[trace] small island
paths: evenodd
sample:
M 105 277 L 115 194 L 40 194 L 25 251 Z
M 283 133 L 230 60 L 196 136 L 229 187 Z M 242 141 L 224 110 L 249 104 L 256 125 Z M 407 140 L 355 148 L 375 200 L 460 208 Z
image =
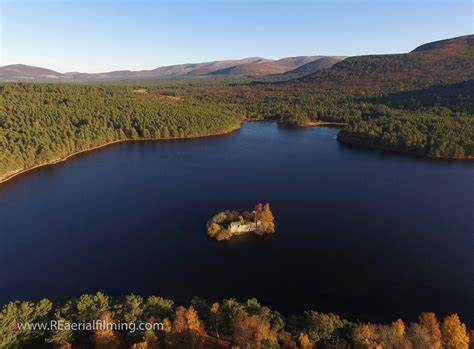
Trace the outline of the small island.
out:
M 230 210 L 220 212 L 213 216 L 207 223 L 207 232 L 209 237 L 214 238 L 219 241 L 224 240 L 229 240 L 234 236 L 252 233 L 259 235 L 271 234 L 275 232 L 275 227 L 273 214 L 272 214 L 269 203 L 264 204 L 258 203 L 252 212 L 244 211 L 241 215 L 238 211 Z

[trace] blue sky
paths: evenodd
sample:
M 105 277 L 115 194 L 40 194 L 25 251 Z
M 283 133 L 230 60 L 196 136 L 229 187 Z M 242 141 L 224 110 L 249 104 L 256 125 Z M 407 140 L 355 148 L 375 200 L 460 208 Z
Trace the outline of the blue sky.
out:
M 303 55 L 355 55 L 377 53 L 407 52 L 421 44 L 440 39 L 473 33 L 473 0 L 326 0 L 322 1 L 310 0 L 163 0 L 159 1 L 107 0 L 0 0 L 0 65 L 20 63 L 46 67 L 62 72 L 73 71 L 97 72 L 124 69 L 152 69 L 163 65 L 258 56 L 269 58 Z

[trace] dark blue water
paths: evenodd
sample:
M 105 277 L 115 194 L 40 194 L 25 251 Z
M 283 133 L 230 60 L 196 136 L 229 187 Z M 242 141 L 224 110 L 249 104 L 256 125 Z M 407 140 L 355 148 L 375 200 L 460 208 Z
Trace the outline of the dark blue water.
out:
M 210 299 L 257 297 L 263 303 L 287 313 L 295 313 L 310 308 L 325 312 L 334 312 L 353 319 L 388 322 L 399 317 L 410 321 L 423 311 L 435 311 L 440 316 L 457 311 L 466 322 L 474 322 L 474 232 L 473 228 L 474 166 L 470 162 L 436 161 L 356 149 L 340 145 L 335 139 L 337 130 L 329 128 L 293 129 L 270 123 L 249 123 L 231 135 L 206 139 L 120 144 L 75 157 L 62 164 L 36 170 L 0 186 L 0 304 L 17 299 L 62 298 L 100 290 L 115 296 L 131 292 L 144 295 L 155 294 L 186 302 L 196 295 Z M 270 201 L 276 219 L 277 231 L 273 237 L 244 237 L 221 243 L 207 239 L 205 222 L 216 212 L 227 208 L 249 210 L 259 201 Z

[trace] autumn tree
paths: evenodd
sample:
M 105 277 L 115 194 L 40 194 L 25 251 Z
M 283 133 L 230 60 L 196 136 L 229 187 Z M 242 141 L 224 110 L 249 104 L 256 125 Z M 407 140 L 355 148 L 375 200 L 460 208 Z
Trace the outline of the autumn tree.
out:
M 295 349 L 297 348 L 297 344 L 293 338 L 291 332 L 288 331 L 284 329 L 282 329 L 277 333 L 277 337 L 279 345 L 280 345 L 279 349 Z
M 375 326 L 371 324 L 363 324 L 359 329 L 356 334 L 356 339 L 359 344 L 364 348 L 369 349 L 376 349 L 378 346 L 378 337 L 375 328 Z
M 420 314 L 419 319 L 419 323 L 421 327 L 428 333 L 431 339 L 432 347 L 434 349 L 441 349 L 441 332 L 440 325 L 437 319 L 435 314 L 431 312 L 425 312 Z
M 378 344 L 382 346 L 382 348 L 403 349 L 411 349 L 411 344 L 405 336 L 405 327 L 403 321 L 398 320 L 389 325 L 376 325 L 375 327 L 378 339 Z
M 398 337 L 403 337 L 405 334 L 405 326 L 404 322 L 400 319 L 399 319 L 391 324 L 392 328 L 395 332 Z
M 411 323 L 407 330 L 407 337 L 411 344 L 413 348 L 420 349 L 432 349 L 436 347 L 433 341 L 432 337 L 426 328 L 422 327 L 419 323 Z
M 257 231 L 257 233 L 273 233 L 275 229 L 274 220 L 273 214 L 272 214 L 269 203 L 268 202 L 264 205 L 263 206 L 260 202 L 255 208 L 255 214 L 257 219 L 260 220 L 261 224 L 260 228 Z
M 181 306 L 176 309 L 175 318 L 172 325 L 172 343 L 178 348 L 200 348 L 203 343 L 204 337 L 206 334 L 203 323 L 199 318 L 197 311 L 191 306 L 187 309 Z
M 298 339 L 299 345 L 301 349 L 312 349 L 313 347 L 313 345 L 308 335 L 302 332 L 298 335 Z
M 248 347 L 254 349 L 264 348 L 264 345 L 271 345 L 271 343 L 277 343 L 277 338 L 276 331 L 272 329 L 270 324 L 268 321 L 257 315 L 251 315 L 241 314 L 234 320 L 233 329 L 233 342 L 243 348 Z
M 270 205 L 267 201 L 263 207 L 262 216 L 261 214 L 262 220 L 265 220 L 266 222 L 273 223 L 274 219 L 273 215 L 270 208 Z
M 113 328 L 114 320 L 111 312 L 107 310 L 102 312 L 101 312 L 97 319 L 99 324 L 98 328 L 94 329 L 94 341 L 96 349 L 117 349 L 121 347 L 120 339 L 118 335 Z
M 461 322 L 457 314 L 453 314 L 446 317 L 445 318 L 441 327 L 443 349 L 468 349 L 469 343 L 469 339 L 466 328 L 466 325 Z

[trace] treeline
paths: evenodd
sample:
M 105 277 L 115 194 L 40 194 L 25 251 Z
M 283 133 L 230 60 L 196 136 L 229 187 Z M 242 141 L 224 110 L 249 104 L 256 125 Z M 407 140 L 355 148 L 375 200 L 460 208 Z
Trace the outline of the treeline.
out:
M 424 90 L 419 90 L 388 95 L 374 92 L 369 94 L 364 93 L 352 94 L 341 89 L 327 89 L 321 90 L 308 86 L 280 84 L 261 84 L 253 86 L 224 87 L 211 91 L 205 88 L 191 90 L 187 93 L 195 93 L 197 98 L 207 102 L 225 105 L 230 109 L 251 119 L 269 119 L 288 124 L 305 125 L 312 121 L 344 122 L 349 124 L 339 135 L 338 139 L 342 142 L 372 148 L 403 152 L 424 156 L 454 158 L 466 158 L 473 157 L 474 131 L 474 120 L 472 106 L 472 80 L 459 84 L 438 86 Z
M 147 82 L 144 86 L 134 85 L 0 84 L 0 180 L 17 171 L 60 159 L 77 152 L 115 141 L 130 139 L 160 139 L 204 136 L 224 133 L 237 128 L 243 119 L 272 120 L 293 125 L 305 125 L 313 121 L 329 121 L 350 124 L 338 135 L 341 142 L 373 148 L 399 151 L 425 156 L 457 158 L 473 157 L 474 131 L 472 80 L 452 85 L 433 86 L 427 89 L 391 94 L 378 91 L 352 91 L 342 87 L 321 89 L 317 85 L 300 82 L 247 84 L 229 83 L 217 81 L 213 84 L 207 80 L 200 85 L 196 80 L 193 84 L 182 81 L 158 82 Z
M 239 126 L 242 117 L 228 108 L 191 98 L 180 99 L 167 95 L 144 93 L 126 87 L 114 86 L 80 85 L 4 84 L 0 86 L 0 179 L 9 173 L 59 159 L 73 153 L 118 140 L 150 138 L 165 139 L 169 138 L 207 136 L 227 132 Z
M 267 84 L 228 86 L 212 89 L 203 87 L 199 88 L 189 89 L 187 93 L 192 93 L 197 99 L 223 105 L 249 119 L 272 120 L 284 123 L 303 125 L 311 121 L 322 120 L 343 122 L 348 121 L 357 116 L 358 111 L 361 107 L 360 103 L 353 101 L 354 96 L 339 89 L 329 89 L 323 90 L 303 85 Z
M 262 305 L 254 298 L 242 303 L 232 299 L 225 299 L 221 302 L 210 302 L 196 296 L 188 307 L 176 306 L 172 300 L 154 296 L 144 298 L 133 294 L 121 298 L 113 299 L 101 293 L 83 295 L 76 299 L 54 302 L 44 299 L 38 302 L 12 302 L 4 306 L 0 313 L 0 348 L 130 348 L 134 349 L 161 348 L 229 348 L 274 349 L 278 348 L 295 349 L 325 348 L 396 349 L 473 349 L 474 331 L 469 332 L 456 314 L 448 316 L 440 323 L 434 313 L 422 313 L 417 321 L 407 325 L 400 319 L 390 324 L 370 324 L 345 320 L 336 315 L 309 310 L 298 316 L 287 317 Z M 96 320 L 96 326 L 73 331 L 71 324 L 92 324 Z M 63 323 L 62 327 L 52 329 L 51 323 Z M 36 324 L 35 328 L 26 325 Z
M 409 153 L 421 156 L 427 156 L 441 158 L 474 158 L 474 124 L 473 119 L 468 117 L 458 118 L 424 116 L 410 117 L 405 117 L 392 118 L 382 117 L 352 122 L 338 134 L 337 139 L 344 143 L 363 146 L 370 148 Z

